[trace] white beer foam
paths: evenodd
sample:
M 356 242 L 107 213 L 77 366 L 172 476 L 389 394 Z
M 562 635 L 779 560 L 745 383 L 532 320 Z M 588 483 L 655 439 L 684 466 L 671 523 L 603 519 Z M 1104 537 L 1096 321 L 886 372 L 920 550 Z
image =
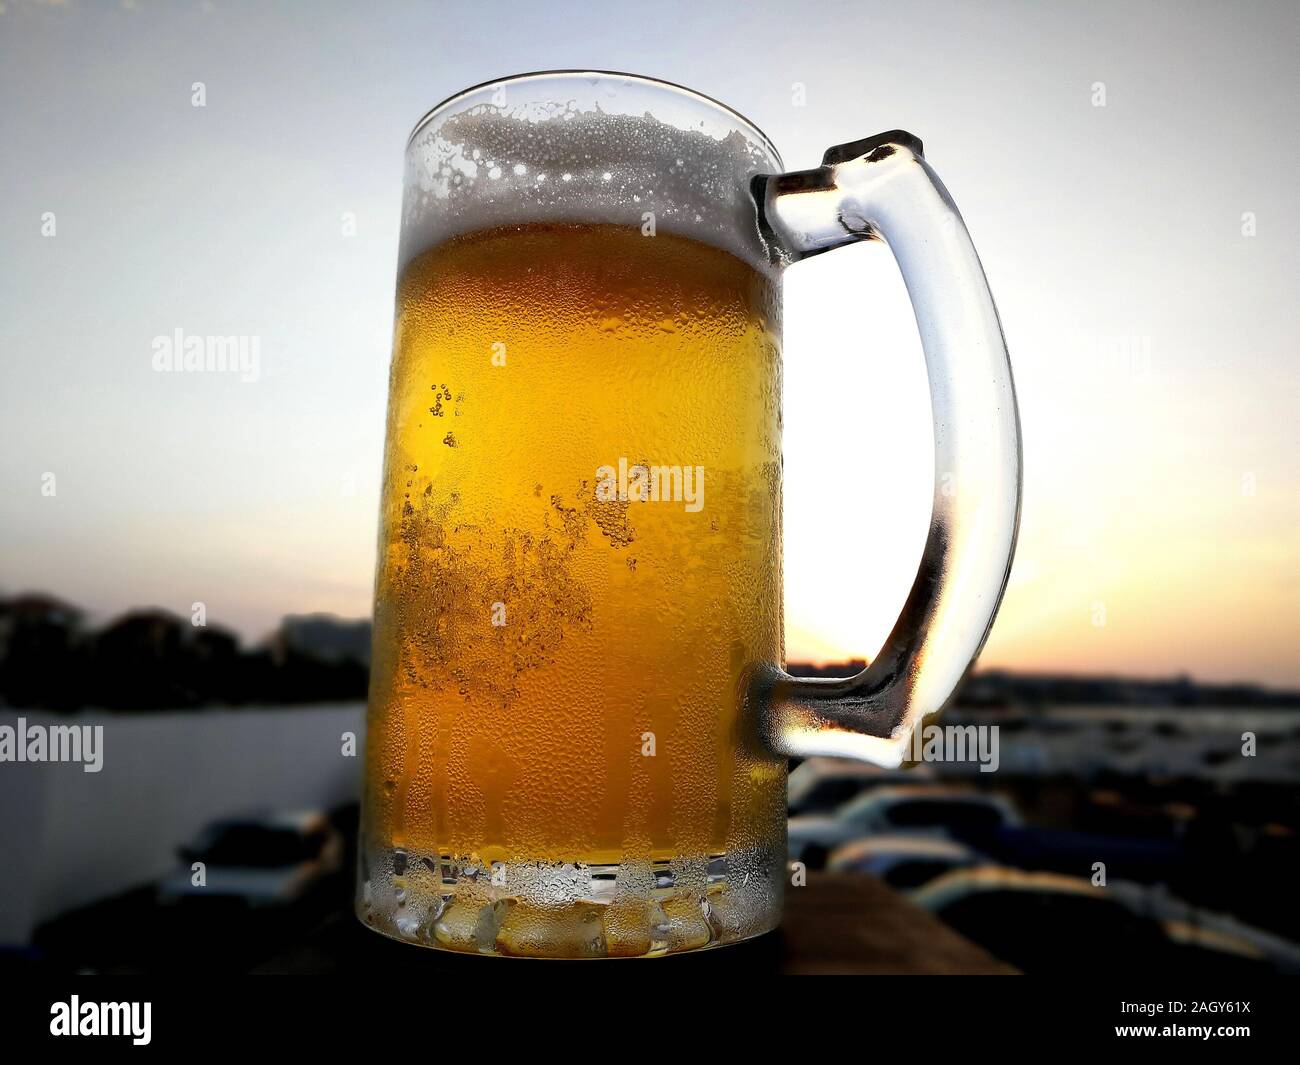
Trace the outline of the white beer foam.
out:
M 408 148 L 399 271 L 428 248 L 465 233 L 528 223 L 609 223 L 642 229 L 652 213 L 655 230 L 679 234 L 721 248 L 760 268 L 767 269 L 768 253 L 760 234 L 749 184 L 754 174 L 779 172 L 781 164 L 768 147 L 739 128 L 692 115 L 694 121 L 671 124 L 649 113 L 621 114 L 602 108 L 600 101 L 496 106 L 470 100 L 460 109 L 434 118 L 418 129 Z

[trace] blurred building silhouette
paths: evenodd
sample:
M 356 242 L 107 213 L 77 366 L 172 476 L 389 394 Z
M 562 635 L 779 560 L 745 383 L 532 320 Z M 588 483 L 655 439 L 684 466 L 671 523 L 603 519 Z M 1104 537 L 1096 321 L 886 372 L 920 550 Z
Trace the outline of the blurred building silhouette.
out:
M 279 628 L 268 642 L 273 657 L 279 664 L 297 655 L 336 665 L 350 662 L 369 668 L 371 648 L 371 623 L 363 619 L 350 621 L 331 615 L 318 613 L 309 615 L 288 615 L 283 619 Z
M 1203 684 L 1187 676 L 1150 680 L 1119 677 L 1016 673 L 999 670 L 988 670 L 970 675 L 962 689 L 959 700 L 963 705 L 995 708 L 1021 704 L 1187 707 L 1300 707 L 1300 692 L 1270 690 L 1249 684 Z
M 256 703 L 303 703 L 364 698 L 368 679 L 370 623 L 324 616 L 288 617 L 262 646 L 245 650 L 234 633 L 217 625 L 196 625 L 168 611 L 153 608 L 129 611 L 96 630 L 86 626 L 84 612 L 51 596 L 32 594 L 0 599 L 0 704 L 65 711 L 88 707 L 142 711 Z
M 194 626 L 186 619 L 156 607 L 129 611 L 98 629 L 88 628 L 83 610 L 49 595 L 34 593 L 0 599 L 0 704 L 63 710 L 92 706 L 114 709 L 146 710 L 257 703 L 304 703 L 365 698 L 370 660 L 371 622 L 366 619 L 344 619 L 328 614 L 288 615 L 261 645 L 245 650 L 234 633 L 217 625 Z M 1272 709 L 1300 708 L 1300 692 L 1276 691 L 1245 684 L 1200 684 L 1187 677 L 1148 680 L 1118 677 L 1087 677 L 988 670 L 970 675 L 959 692 L 955 705 L 977 710 L 1031 710 L 1049 706 Z M 829 664 L 789 663 L 789 673 L 810 677 L 846 677 L 861 671 L 868 663 L 857 659 Z

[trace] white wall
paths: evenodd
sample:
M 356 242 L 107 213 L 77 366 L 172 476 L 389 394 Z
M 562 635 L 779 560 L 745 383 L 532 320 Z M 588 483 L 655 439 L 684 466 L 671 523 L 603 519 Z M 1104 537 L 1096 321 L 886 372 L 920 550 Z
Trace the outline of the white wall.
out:
M 22 713 L 29 724 L 103 725 L 103 769 L 89 774 L 78 764 L 0 763 L 0 944 L 25 944 L 36 924 L 65 910 L 147 882 L 176 865 L 176 849 L 214 818 L 261 809 L 327 809 L 359 794 L 365 705 L 353 703 L 292 708 L 125 714 L 90 712 L 67 718 L 38 712 Z M 343 757 L 341 736 L 346 730 L 357 733 L 357 757 Z

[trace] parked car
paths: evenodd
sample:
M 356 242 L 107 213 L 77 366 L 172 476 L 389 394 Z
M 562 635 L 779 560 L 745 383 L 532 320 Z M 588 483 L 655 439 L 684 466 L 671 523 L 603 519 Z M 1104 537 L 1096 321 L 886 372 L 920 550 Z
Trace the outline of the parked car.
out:
M 341 871 L 343 842 L 323 812 L 306 812 L 264 814 L 219 821 L 208 826 L 193 843 L 179 849 L 183 864 L 162 880 L 157 889 L 158 901 L 165 904 L 204 899 L 236 900 L 250 907 L 289 905 L 301 899 L 326 878 Z M 202 882 L 196 883 L 194 863 L 204 863 Z
M 1148 890 L 1131 885 L 1096 886 L 1088 879 L 987 865 L 949 872 L 912 893 L 910 899 L 1001 959 L 1031 974 L 1077 975 L 1084 973 L 1113 976 L 1116 958 L 1124 958 L 1125 971 L 1171 975 L 1246 974 L 1274 971 L 1285 966 L 1287 958 L 1272 955 L 1249 937 L 1228 929 L 1201 927 L 1178 914 L 1161 912 L 1167 906 Z
M 872 874 L 898 890 L 911 890 L 953 870 L 984 863 L 986 859 L 962 843 L 929 836 L 917 837 L 888 835 L 862 838 L 843 845 L 831 852 L 826 867 L 832 871 Z
M 977 846 L 992 861 L 1000 865 L 1079 876 L 1090 876 L 1095 863 L 1102 863 L 1112 877 L 1149 884 L 1176 882 L 1189 876 L 1192 872 L 1182 843 L 1178 840 L 1107 835 L 1033 826 L 998 827 L 978 837 Z
M 1002 796 L 941 785 L 877 788 L 843 805 L 830 815 L 811 815 L 790 817 L 788 829 L 788 855 L 793 860 L 799 860 L 812 867 L 819 867 L 832 849 L 859 838 L 886 833 L 936 836 L 957 839 L 1023 823 L 1012 803 Z
M 811 757 L 791 771 L 788 781 L 788 809 L 791 814 L 831 811 L 856 797 L 866 789 L 884 784 L 915 784 L 933 780 L 934 774 L 930 766 L 918 765 L 911 769 L 884 769 L 867 763 L 827 757 Z

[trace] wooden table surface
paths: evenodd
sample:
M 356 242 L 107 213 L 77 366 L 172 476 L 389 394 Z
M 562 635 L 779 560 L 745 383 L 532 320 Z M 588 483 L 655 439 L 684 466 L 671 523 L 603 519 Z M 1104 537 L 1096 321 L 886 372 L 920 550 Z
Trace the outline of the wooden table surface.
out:
M 1011 974 L 1016 972 L 874 878 L 855 874 L 810 874 L 807 887 L 787 889 L 783 925 L 774 933 L 727 948 L 665 956 L 666 964 L 781 974 Z M 259 965 L 254 972 L 347 975 L 420 969 L 436 972 L 469 965 L 506 965 L 497 959 L 415 948 L 388 939 L 362 926 L 349 912 L 332 916 L 300 943 Z

